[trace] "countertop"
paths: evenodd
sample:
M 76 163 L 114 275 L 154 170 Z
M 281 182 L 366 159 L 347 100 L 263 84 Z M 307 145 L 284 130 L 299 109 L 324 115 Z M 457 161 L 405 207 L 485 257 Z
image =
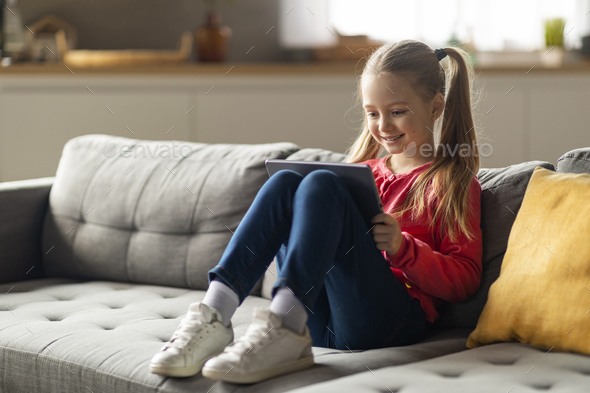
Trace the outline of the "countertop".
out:
M 299 74 L 318 75 L 338 74 L 343 75 L 353 73 L 358 75 L 362 71 L 363 61 L 353 62 L 328 62 L 295 64 L 297 63 L 233 63 L 229 62 L 216 64 L 186 63 L 159 65 L 98 67 L 69 67 L 61 63 L 16 63 L 0 68 L 0 74 L 70 74 L 141 74 L 200 75 L 264 75 Z M 590 60 L 583 60 L 575 63 L 565 64 L 558 68 L 544 68 L 541 64 L 503 65 L 489 65 L 485 66 L 479 65 L 475 67 L 476 72 L 489 73 L 514 73 L 534 71 L 547 73 L 564 72 L 590 72 Z

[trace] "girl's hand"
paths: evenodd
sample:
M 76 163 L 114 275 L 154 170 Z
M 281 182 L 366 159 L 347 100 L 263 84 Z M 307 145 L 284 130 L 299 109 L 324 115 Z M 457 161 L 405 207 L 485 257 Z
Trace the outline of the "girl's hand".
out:
M 390 215 L 383 213 L 381 213 L 374 216 L 371 221 L 374 225 L 372 230 L 377 248 L 382 251 L 385 250 L 389 256 L 397 253 L 403 242 L 403 237 L 400 226 L 397 220 Z

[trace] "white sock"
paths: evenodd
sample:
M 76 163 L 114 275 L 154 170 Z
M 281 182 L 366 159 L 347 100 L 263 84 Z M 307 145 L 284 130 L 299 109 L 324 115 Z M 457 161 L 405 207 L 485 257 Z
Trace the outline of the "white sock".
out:
M 229 325 L 232 317 L 239 304 L 239 298 L 236 292 L 224 283 L 214 279 L 209 285 L 204 298 L 201 302 L 210 307 L 215 308 L 221 315 L 222 322 L 227 328 Z
M 287 328 L 294 331 L 299 334 L 303 333 L 308 317 L 308 315 L 304 305 L 287 287 L 280 287 L 277 291 L 271 302 L 269 309 L 272 312 L 282 317 L 283 325 Z

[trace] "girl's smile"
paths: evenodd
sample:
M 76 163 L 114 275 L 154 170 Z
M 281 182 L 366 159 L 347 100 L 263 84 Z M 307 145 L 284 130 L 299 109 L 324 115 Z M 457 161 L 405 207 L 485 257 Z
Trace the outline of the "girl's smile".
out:
M 388 137 L 384 136 L 383 139 L 388 143 L 395 143 L 399 141 L 405 134 L 402 133 L 394 137 Z

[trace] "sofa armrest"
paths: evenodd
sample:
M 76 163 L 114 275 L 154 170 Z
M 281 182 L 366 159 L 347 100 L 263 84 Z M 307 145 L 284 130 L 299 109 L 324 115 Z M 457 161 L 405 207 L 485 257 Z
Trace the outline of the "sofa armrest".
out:
M 55 176 L 28 180 L 4 182 L 0 183 L 0 283 L 12 282 L 43 277 L 41 246 L 41 236 L 44 218 L 49 200 L 49 193 L 54 181 Z

